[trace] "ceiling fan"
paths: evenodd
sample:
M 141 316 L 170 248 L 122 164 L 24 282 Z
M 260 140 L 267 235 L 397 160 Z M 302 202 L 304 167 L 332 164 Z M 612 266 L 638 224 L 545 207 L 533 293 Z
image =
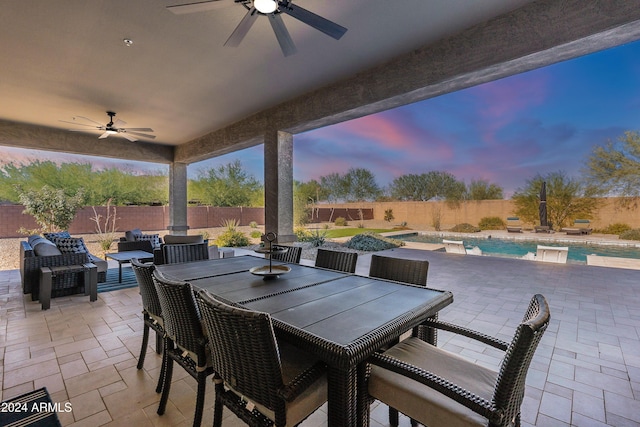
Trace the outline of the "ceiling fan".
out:
M 281 14 L 287 14 L 337 40 L 338 40 L 346 33 L 347 29 L 327 19 L 294 4 L 292 0 L 234 0 L 234 3 L 239 3 L 248 11 L 223 46 L 238 47 L 258 17 L 262 15 L 268 18 L 285 57 L 296 53 L 297 49 L 282 19 Z M 227 6 L 228 2 L 224 0 L 210 0 L 166 7 L 175 14 L 184 14 L 212 10 Z
M 121 127 L 127 124 L 122 120 L 118 119 L 114 122 L 115 112 L 108 111 L 105 113 L 110 117 L 110 121 L 105 125 L 83 116 L 77 116 L 73 117 L 73 121 L 68 121 L 60 120 L 61 122 L 90 127 L 103 132 L 98 138 L 101 139 L 106 138 L 110 135 L 114 135 L 118 134 L 132 142 L 139 140 L 131 135 L 135 135 L 146 138 L 154 139 L 157 136 L 148 134 L 141 132 L 155 132 L 150 128 L 127 128 Z M 83 132 L 86 129 L 69 129 L 69 131 Z M 83 123 L 75 121 L 77 119 L 81 119 L 88 122 L 91 122 L 92 124 Z

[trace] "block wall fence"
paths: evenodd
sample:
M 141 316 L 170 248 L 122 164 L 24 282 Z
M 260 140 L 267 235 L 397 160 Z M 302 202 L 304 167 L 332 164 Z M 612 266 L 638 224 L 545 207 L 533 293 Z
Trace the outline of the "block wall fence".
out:
M 440 213 L 441 230 L 445 230 L 463 222 L 477 225 L 482 217 L 495 216 L 505 219 L 513 216 L 514 206 L 511 200 L 463 201 L 458 208 L 451 208 L 444 202 L 372 202 L 341 204 L 315 204 L 312 222 L 334 221 L 337 216 L 344 216 L 356 226 L 361 211 L 364 220 L 383 220 L 386 209 L 392 209 L 394 218 L 389 224 L 394 225 L 406 222 L 411 229 L 433 230 L 433 220 L 436 213 Z M 191 230 L 203 228 L 219 227 L 225 219 L 237 219 L 241 225 L 248 225 L 253 221 L 260 225 L 264 225 L 264 208 L 232 207 L 213 207 L 199 206 L 187 208 L 188 224 Z M 117 208 L 117 230 L 122 232 L 134 228 L 150 231 L 166 230 L 169 225 L 169 206 L 127 206 Z M 617 207 L 615 198 L 602 199 L 601 207 L 591 221 L 592 228 L 603 228 L 614 223 L 624 223 L 634 228 L 640 228 L 640 209 L 626 209 Z M 22 227 L 32 230 L 38 226 L 30 215 L 22 214 L 23 205 L 0 205 L 0 238 L 24 237 L 16 231 Z M 70 233 L 83 234 L 95 233 L 96 225 L 91 219 L 95 215 L 92 207 L 85 207 L 78 212 L 70 228 Z M 104 215 L 106 211 L 102 205 L 95 208 L 98 214 Z

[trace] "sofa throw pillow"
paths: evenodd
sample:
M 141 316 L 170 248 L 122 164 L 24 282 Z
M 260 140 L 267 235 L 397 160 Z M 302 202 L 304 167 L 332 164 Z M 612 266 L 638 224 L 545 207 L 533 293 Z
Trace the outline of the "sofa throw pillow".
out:
M 153 249 L 159 249 L 160 247 L 160 241 L 159 234 L 142 234 L 135 237 L 136 241 L 150 241 Z
M 89 253 L 89 252 L 82 238 L 71 238 L 57 237 L 54 241 L 59 250 L 63 253 Z
M 54 243 L 42 237 L 38 238 L 31 243 L 35 256 L 54 256 L 61 255 L 61 252 Z
M 125 237 L 126 241 L 136 241 L 136 237 L 139 236 L 141 236 L 143 234 L 141 230 L 138 228 L 137 228 L 125 232 Z
M 60 237 L 61 238 L 69 238 L 71 237 L 68 231 L 62 231 L 60 232 L 55 232 L 43 233 L 43 236 L 47 239 L 54 242 L 54 238 Z

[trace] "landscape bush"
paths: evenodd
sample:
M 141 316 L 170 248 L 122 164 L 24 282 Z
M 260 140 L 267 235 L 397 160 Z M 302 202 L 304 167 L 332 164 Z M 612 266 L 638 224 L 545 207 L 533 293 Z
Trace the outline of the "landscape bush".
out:
M 450 229 L 450 231 L 454 232 L 469 233 L 474 233 L 479 232 L 482 230 L 481 229 L 470 224 L 466 223 L 462 223 L 457 225 Z
M 639 240 L 640 242 L 640 228 L 636 229 L 632 229 L 624 232 L 619 235 L 620 239 L 629 240 Z
M 480 219 L 478 226 L 481 230 L 500 230 L 505 229 L 506 225 L 504 221 L 500 217 L 495 216 L 491 217 L 484 217 Z
M 301 229 L 296 229 L 295 233 L 299 242 L 307 242 L 311 243 L 313 247 L 318 247 L 325 243 L 326 239 L 327 233 L 326 229 L 319 229 L 307 230 L 303 228 L 299 228 Z
M 226 229 L 223 233 L 219 235 L 214 243 L 220 247 L 239 247 L 248 246 L 250 242 L 247 236 L 241 231 L 237 230 L 239 223 L 236 219 L 226 219 L 222 224 Z
M 609 234 L 620 235 L 625 232 L 633 229 L 629 225 L 622 223 L 615 223 L 607 226 L 606 228 L 602 229 L 594 230 L 594 232 L 601 234 Z
M 255 231 L 251 231 L 250 236 L 252 238 L 257 239 L 255 238 L 260 238 L 262 236 L 262 232 L 258 230 L 253 230 Z
M 402 241 L 385 237 L 379 234 L 370 232 L 364 232 L 353 237 L 348 241 L 346 242 L 345 246 L 351 249 L 366 251 L 377 251 L 395 248 L 405 245 Z
M 337 217 L 334 222 L 334 225 L 337 226 L 347 226 L 348 224 L 347 220 L 343 217 Z

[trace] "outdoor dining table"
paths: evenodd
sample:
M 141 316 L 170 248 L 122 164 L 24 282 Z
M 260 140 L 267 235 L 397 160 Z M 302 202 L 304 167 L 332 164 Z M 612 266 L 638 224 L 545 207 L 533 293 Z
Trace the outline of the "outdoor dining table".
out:
M 285 339 L 315 355 L 328 365 L 328 426 L 361 426 L 369 423 L 369 405 L 358 405 L 358 369 L 371 354 L 453 302 L 453 295 L 449 292 L 296 264 L 286 264 L 291 270 L 285 274 L 267 280 L 250 272 L 250 268 L 263 266 L 268 262 L 263 258 L 246 255 L 238 257 L 158 266 L 158 271 L 170 278 L 187 281 L 196 289 L 204 289 L 229 303 L 270 314 L 279 339 Z M 274 261 L 274 265 L 284 264 Z

